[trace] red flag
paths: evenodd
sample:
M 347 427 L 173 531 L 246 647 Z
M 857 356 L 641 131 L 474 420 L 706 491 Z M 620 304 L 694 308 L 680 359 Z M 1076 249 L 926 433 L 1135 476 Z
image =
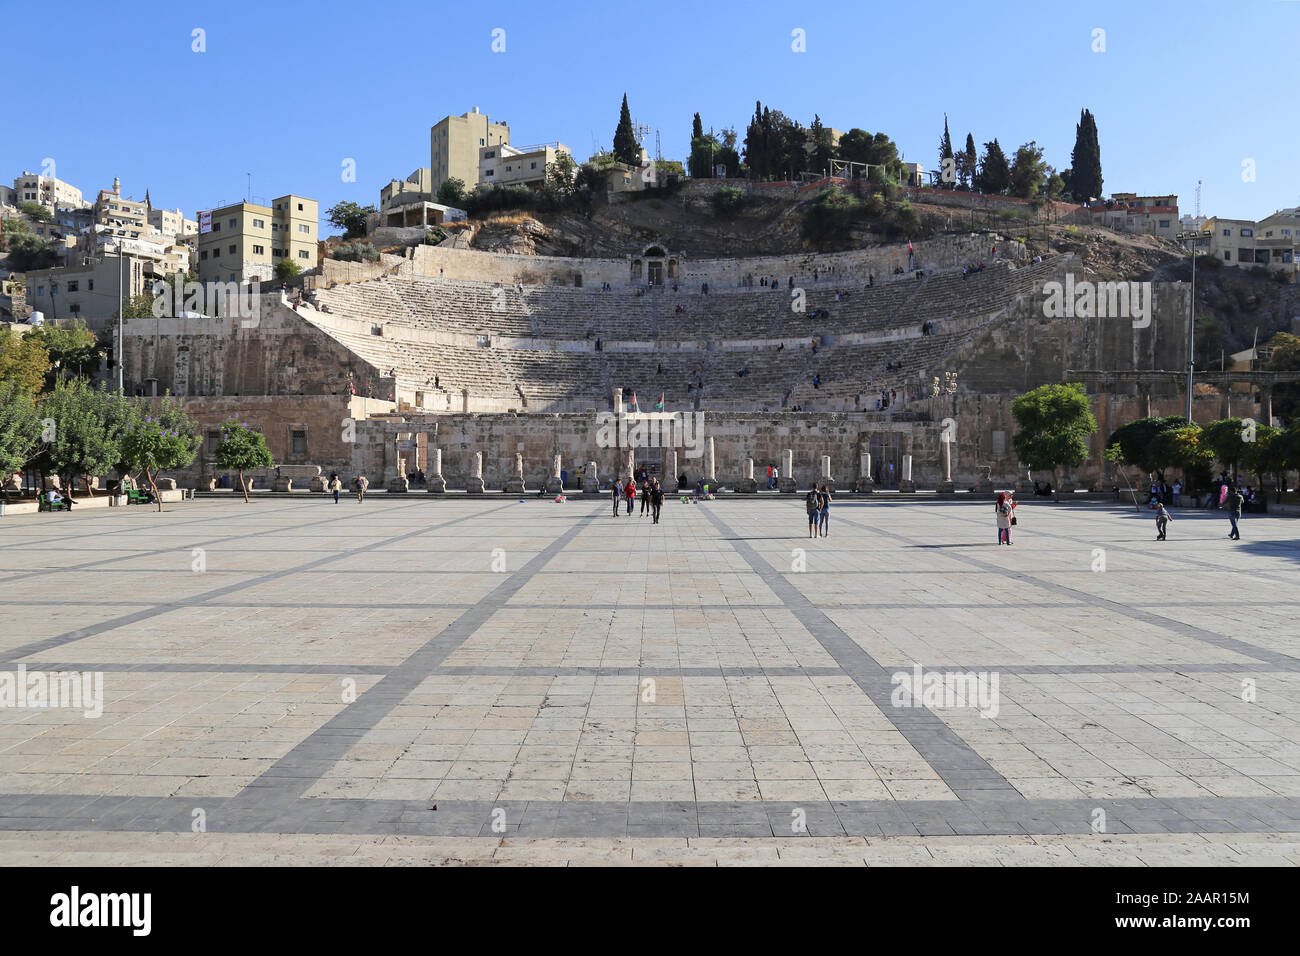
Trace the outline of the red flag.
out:
M 909 241 L 909 253 L 913 253 L 913 245 L 910 239 Z

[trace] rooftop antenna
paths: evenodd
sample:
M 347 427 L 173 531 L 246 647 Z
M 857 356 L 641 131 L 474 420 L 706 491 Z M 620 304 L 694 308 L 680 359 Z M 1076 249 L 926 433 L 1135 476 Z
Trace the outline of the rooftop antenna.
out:
M 251 202 L 251 172 L 247 172 L 248 182 L 248 190 L 247 201 Z
M 1202 181 L 1198 179 L 1195 196 L 1196 196 L 1195 205 L 1195 216 L 1199 227 L 1199 223 L 1201 216 L 1201 199 Z
M 656 163 L 662 163 L 661 139 L 660 132 L 657 128 L 655 131 L 656 157 Z
M 646 136 L 652 130 L 647 125 L 634 121 L 633 128 L 634 134 L 639 147 Z

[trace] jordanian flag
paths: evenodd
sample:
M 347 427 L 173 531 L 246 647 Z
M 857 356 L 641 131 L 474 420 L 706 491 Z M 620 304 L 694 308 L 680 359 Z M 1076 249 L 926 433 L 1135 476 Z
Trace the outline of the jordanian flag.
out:
M 659 402 L 655 406 L 655 410 L 662 411 L 664 408 L 664 396 L 661 392 L 661 398 Z

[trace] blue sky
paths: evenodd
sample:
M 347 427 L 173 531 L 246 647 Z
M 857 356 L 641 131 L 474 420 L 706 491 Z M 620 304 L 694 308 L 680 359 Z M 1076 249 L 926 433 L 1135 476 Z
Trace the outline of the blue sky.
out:
M 1300 201 L 1300 123 L 1296 122 L 1294 65 L 1300 58 L 1300 2 L 1281 0 L 1151 2 L 911 4 L 663 3 L 464 4 L 322 2 L 309 3 L 49 3 L 40 15 L 58 24 L 57 40 L 8 44 L 11 86 L 21 107 L 0 141 L 0 173 L 6 181 L 53 158 L 57 175 L 92 195 L 120 175 L 125 193 L 188 213 L 245 197 L 250 171 L 255 198 L 297 193 L 320 199 L 322 211 L 341 198 L 376 204 L 380 187 L 428 163 L 429 127 L 443 116 L 477 107 L 509 124 L 515 144 L 560 140 L 584 160 L 596 144 L 609 147 L 624 91 L 636 120 L 660 131 L 664 158 L 685 159 L 693 112 L 717 129 L 733 124 L 742 136 L 756 99 L 808 125 L 817 111 L 827 126 L 887 132 L 910 160 L 934 169 L 945 111 L 957 146 L 972 132 L 979 147 L 996 136 L 1009 154 L 1022 142 L 1036 140 L 1056 168 L 1067 167 L 1080 108 L 1087 106 L 1097 117 L 1106 192 L 1177 193 L 1183 212 L 1193 212 L 1196 181 L 1203 179 L 1202 213 L 1255 219 Z M 505 53 L 492 53 L 492 30 L 505 30 Z M 342 163 L 355 159 L 356 183 L 342 181 Z M 206 52 L 192 52 L 194 29 L 205 30 Z M 804 30 L 807 52 L 791 51 L 795 29 Z M 1094 52 L 1096 29 L 1105 30 L 1105 52 Z M 1254 160 L 1254 182 L 1242 180 L 1245 160 Z

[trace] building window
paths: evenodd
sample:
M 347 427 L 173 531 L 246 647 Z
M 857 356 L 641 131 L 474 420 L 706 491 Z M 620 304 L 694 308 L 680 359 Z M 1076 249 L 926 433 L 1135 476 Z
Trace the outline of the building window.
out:
M 204 250 L 200 252 L 200 260 L 205 262 L 208 258 L 208 251 Z
M 303 211 L 303 204 L 298 202 L 297 207 L 298 211 Z
M 214 232 L 222 230 L 219 222 L 213 222 L 210 230 Z
M 299 233 L 306 234 L 310 234 L 311 229 L 310 225 L 306 224 L 300 224 L 298 228 Z
M 222 432 L 218 429 L 208 429 L 206 435 L 207 455 L 215 457 L 222 440 Z
M 1232 231 L 1228 228 L 1224 228 L 1222 231 L 1223 236 L 1230 237 Z
M 1165 228 L 1169 228 L 1170 222 L 1169 220 L 1158 220 L 1158 227 L 1163 229 Z
M 485 177 L 493 177 L 494 175 L 494 170 L 490 169 L 488 169 L 485 174 Z
M 1240 231 L 1240 235 L 1243 237 L 1253 237 L 1253 228 L 1242 228 Z
M 534 160 L 534 162 L 532 162 L 530 168 L 535 170 L 537 168 L 537 164 Z
M 307 438 L 305 430 L 297 429 L 292 429 L 290 435 L 291 454 L 295 457 L 304 458 L 307 454 Z
M 235 254 L 237 250 L 237 245 L 231 244 L 228 248 L 229 254 Z
M 1223 250 L 1223 257 L 1225 261 L 1231 261 L 1231 250 Z
M 1003 430 L 994 430 L 991 434 L 991 456 L 995 458 L 1000 458 L 1006 456 L 1006 432 Z
M 491 159 L 495 158 L 495 151 L 489 151 L 484 154 L 484 159 Z
M 68 280 L 67 292 L 75 292 L 79 291 L 79 282 L 76 280 Z
M 94 291 L 94 280 L 89 278 L 88 283 L 88 291 Z
M 253 253 L 256 255 L 264 255 L 264 247 L 260 245 L 253 245 Z
M 253 219 L 252 224 L 254 228 L 261 229 L 265 228 L 265 224 L 264 220 L 258 219 Z
M 299 259 L 309 259 L 309 252 L 306 250 L 299 250 Z
M 237 228 L 237 219 L 229 219 L 229 229 L 233 229 Z

